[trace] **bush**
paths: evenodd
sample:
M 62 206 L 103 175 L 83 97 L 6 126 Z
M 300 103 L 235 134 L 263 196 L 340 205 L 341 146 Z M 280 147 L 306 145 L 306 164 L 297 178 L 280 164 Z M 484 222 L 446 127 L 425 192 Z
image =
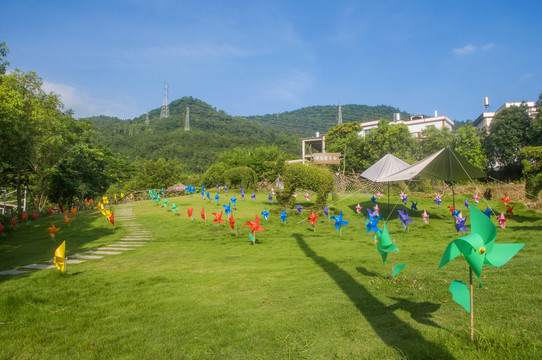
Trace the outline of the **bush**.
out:
M 326 202 L 328 194 L 333 190 L 334 183 L 332 174 L 328 169 L 298 164 L 286 164 L 284 168 L 283 180 L 284 182 L 284 190 L 277 195 L 278 201 L 285 206 L 294 206 L 295 199 L 290 195 L 298 188 L 314 191 L 317 195 L 317 199 L 315 203 L 317 207 L 323 206 Z
M 202 180 L 203 184 L 207 187 L 212 187 L 218 184 L 224 184 L 224 175 L 225 171 L 229 169 L 228 165 L 222 162 L 218 162 L 210 166 L 204 175 Z
M 240 186 L 245 189 L 254 188 L 257 182 L 257 176 L 255 172 L 250 168 L 246 166 L 242 166 L 240 167 L 236 167 L 225 171 L 223 174 L 225 184 L 229 187 L 234 186 Z
M 536 198 L 542 189 L 542 146 L 530 146 L 524 148 L 520 153 L 522 160 L 521 162 L 523 166 L 523 173 L 525 177 L 525 187 L 526 197 L 531 199 Z

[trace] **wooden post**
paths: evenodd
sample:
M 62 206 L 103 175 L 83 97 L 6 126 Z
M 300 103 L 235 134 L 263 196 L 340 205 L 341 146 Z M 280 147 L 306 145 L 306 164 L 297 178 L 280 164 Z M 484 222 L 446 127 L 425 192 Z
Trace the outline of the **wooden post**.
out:
M 346 153 L 347 145 L 345 145 L 344 149 L 343 164 L 343 177 L 345 174 L 346 158 Z

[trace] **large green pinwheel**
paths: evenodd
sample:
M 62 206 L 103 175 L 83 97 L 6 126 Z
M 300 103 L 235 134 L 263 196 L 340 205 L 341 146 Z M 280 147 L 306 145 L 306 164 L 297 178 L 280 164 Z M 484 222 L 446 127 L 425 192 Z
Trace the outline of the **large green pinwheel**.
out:
M 384 220 L 384 229 L 382 230 L 378 229 L 377 234 L 378 242 L 377 249 L 381 255 L 384 265 L 385 265 L 388 253 L 395 251 L 399 251 L 398 247 L 394 244 L 388 232 L 386 223 Z M 403 269 L 406 264 L 402 263 L 402 264 L 395 265 L 393 260 L 392 269 L 392 276 L 393 278 Z
M 452 241 L 446 249 L 440 262 L 439 269 L 459 255 L 462 254 L 479 281 L 479 288 L 483 287 L 480 277 L 483 265 L 486 264 L 497 267 L 501 266 L 508 262 L 525 244 L 495 244 L 495 240 L 497 231 L 491 220 L 475 207 L 471 207 L 471 234 Z

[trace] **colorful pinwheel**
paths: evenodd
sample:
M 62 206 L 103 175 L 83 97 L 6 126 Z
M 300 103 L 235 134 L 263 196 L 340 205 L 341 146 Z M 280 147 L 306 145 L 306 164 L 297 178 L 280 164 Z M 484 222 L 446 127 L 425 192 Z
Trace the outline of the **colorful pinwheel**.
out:
M 372 217 L 376 217 L 380 214 L 377 211 L 369 209 L 368 207 L 367 209 L 368 215 L 367 217 L 371 216 Z
M 268 199 L 272 204 L 273 202 L 273 198 L 271 194 L 270 194 L 268 198 Z
M 300 204 L 296 204 L 296 207 L 299 214 L 301 214 L 301 213 L 303 209 Z
M 375 213 L 376 212 L 371 212 L 370 209 L 367 209 L 368 213 L 369 213 L 368 218 L 369 218 L 369 222 L 366 223 L 366 229 L 368 234 L 371 231 L 378 233 L 379 229 L 377 226 L 378 223 L 381 217 L 379 214 L 376 218 Z
M 456 217 L 461 216 L 461 212 L 458 210 L 460 209 L 454 208 L 452 212 L 451 213 L 452 217 Z
M 381 256 L 384 264 L 385 265 L 387 258 L 388 253 L 394 251 L 399 251 L 399 250 L 392 240 L 387 229 L 386 221 L 384 221 L 384 229 L 382 230 L 378 229 L 377 234 L 378 242 L 377 249 Z
M 500 201 L 504 201 L 503 202 L 506 207 L 508 205 L 508 201 L 509 203 L 512 199 L 511 200 L 508 196 L 504 196 L 506 197 L 500 199 Z
M 443 195 L 435 194 L 435 198 L 433 199 L 435 202 L 438 208 L 440 208 L 440 204 L 442 203 L 442 199 L 441 199 Z
M 2 223 L 0 221 L 0 235 L 4 237 L 6 237 L 6 233 L 5 235 L 4 230 Z
M 11 221 L 12 222 L 12 226 L 14 230 L 17 230 L 17 221 L 15 217 L 13 217 Z
M 27 222 L 27 223 L 31 222 L 28 220 L 28 216 L 27 214 L 23 209 L 22 217 L 23 221 Z
M 210 200 L 210 194 L 207 190 L 206 195 L 207 199 Z
M 503 230 L 504 228 L 505 230 L 505 223 L 507 220 L 505 217 L 504 213 L 500 212 L 502 213 L 497 217 L 499 224 Z
M 55 237 L 55 233 L 59 231 L 62 228 L 56 228 L 53 222 L 51 222 L 51 227 L 47 228 L 46 231 L 47 232 L 48 232 L 50 236 L 53 240 L 57 239 Z
M 244 226 L 250 226 L 251 230 L 251 235 L 250 233 L 249 237 L 252 242 L 254 246 L 256 242 L 256 237 L 255 239 L 256 234 L 255 231 L 262 231 L 266 228 L 259 226 L 259 219 L 257 215 L 255 216 L 255 220 L 254 222 L 250 222 L 250 221 L 245 223 Z
M 451 215 L 453 216 L 453 211 L 454 213 L 455 207 L 453 206 L 448 206 L 450 214 Z
M 275 195 L 275 192 L 273 186 L 271 189 L 271 195 Z
M 507 206 L 506 215 L 514 215 L 513 211 L 514 207 L 515 206 L 511 206 L 505 205 Z
M 341 227 L 348 224 L 349 223 L 343 220 L 343 214 L 341 209 L 340 214 L 340 216 L 333 216 L 329 218 L 336 220 L 335 221 L 335 227 L 339 232 L 342 237 L 342 234 Z
M 373 209 L 374 212 L 377 217 L 379 214 L 380 214 L 378 204 L 376 204 Z
M 362 208 L 362 206 L 358 203 L 356 206 L 356 212 L 359 214 L 361 212 Z
M 370 200 L 371 200 L 371 201 L 375 206 L 376 204 L 376 199 L 374 195 L 373 195 Z
M 419 202 L 415 202 L 411 201 L 411 210 L 413 210 L 418 211 L 417 207 L 417 203 Z
M 226 221 L 221 218 L 223 213 L 221 210 L 220 214 L 214 213 L 211 214 L 214 215 L 214 218 L 213 222 L 215 226 L 218 226 L 219 223 L 223 223 Z
M 251 196 L 252 201 L 253 200 L 256 200 L 256 196 L 254 192 L 253 192 Z
M 67 272 L 66 271 L 67 260 L 65 256 L 65 241 L 63 241 L 63 242 L 55 251 L 53 262 L 57 268 L 58 269 L 63 273 Z
M 306 196 L 304 196 L 307 201 L 310 201 L 310 196 L 307 192 L 305 195 Z
M 194 219 L 192 218 L 193 208 L 189 208 L 188 210 L 187 208 L 187 214 L 190 220 L 191 217 L 194 222 Z
M 429 219 L 429 215 L 427 213 L 425 209 L 424 210 L 424 211 L 422 215 L 422 218 L 425 223 L 428 224 Z
M 218 192 L 215 196 L 215 200 L 217 204 L 219 204 L 219 200 L 220 196 L 219 197 Z
M 284 224 L 285 222 L 285 221 L 287 218 L 286 210 L 282 211 L 284 212 L 280 212 L 281 218 L 281 220 Z
M 71 226 L 70 220 L 69 219 L 67 215 L 68 214 L 64 214 L 64 221 L 67 225 L 69 229 Z
M 467 198 L 466 197 L 464 204 L 465 204 L 465 207 L 468 211 L 469 209 L 469 203 Z
M 376 192 L 378 193 L 374 195 L 379 199 L 382 199 L 380 198 L 384 195 L 379 192 Z
M 231 209 L 231 203 L 228 203 L 228 205 L 224 205 L 222 206 L 226 209 L 224 211 L 226 216 L 228 216 L 228 214 L 234 212 Z
M 109 221 L 111 225 L 112 224 L 114 228 L 115 224 L 114 215 L 112 212 L 109 217 Z
M 33 221 L 34 220 L 37 220 L 38 218 L 38 214 L 34 209 L 32 216 Z
M 293 194 L 292 192 L 292 197 L 297 198 L 297 194 L 294 192 Z
M 230 226 L 232 229 L 233 232 L 235 230 L 234 225 L 235 225 L 235 221 L 232 213 L 229 218 L 229 222 Z
M 479 200 L 481 197 L 477 194 L 476 194 L 472 197 L 475 201 L 475 205 L 477 205 L 479 201 Z
M 494 212 L 486 206 L 486 210 L 483 211 L 484 214 L 489 218 L 490 218 L 492 213 Z
M 176 211 L 180 210 L 179 209 L 178 206 L 174 203 L 172 203 L 172 210 L 174 214 L 175 215 L 176 215 Z
M 236 203 L 237 199 L 234 195 L 230 200 L 234 207 L 235 209 L 236 207 Z
M 169 202 L 170 201 L 166 198 L 164 198 L 164 202 L 163 203 L 164 207 L 168 208 L 167 207 L 167 206 Z
M 460 231 L 462 232 L 466 232 L 468 231 L 465 225 L 465 223 L 467 219 L 467 217 L 463 218 L 461 213 L 460 213 L 455 217 L 456 221 L 455 225 L 457 233 L 458 232 Z
M 329 218 L 329 210 L 327 205 L 326 203 L 324 208 L 323 212 L 324 210 L 324 215 Z
M 242 200 L 244 200 L 245 193 L 244 192 L 241 186 L 240 188 L 240 192 Z
M 203 206 L 201 211 L 200 215 L 201 213 L 201 217 L 205 223 L 206 221 L 206 217 L 204 209 L 204 208 Z
M 224 189 L 226 193 L 228 193 L 228 189 L 227 185 L 224 185 Z
M 308 219 L 311 223 L 312 227 L 313 225 L 313 229 L 315 232 L 316 221 L 319 216 L 319 215 L 314 214 L 314 213 L 311 209 L 311 214 L 308 218 Z
M 403 227 L 408 231 L 408 224 L 412 222 L 413 222 L 413 220 L 409 218 L 408 211 L 405 209 L 404 213 L 402 210 L 398 210 L 398 217 L 401 221 Z
M 268 220 L 268 217 L 270 213 L 265 207 L 264 211 L 261 212 L 261 215 L 265 218 L 263 219 Z

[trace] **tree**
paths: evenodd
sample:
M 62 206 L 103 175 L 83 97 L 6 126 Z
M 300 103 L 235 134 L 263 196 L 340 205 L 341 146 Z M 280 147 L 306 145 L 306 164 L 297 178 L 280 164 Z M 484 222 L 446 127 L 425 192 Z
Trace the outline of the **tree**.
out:
M 536 198 L 542 189 L 542 146 L 529 146 L 522 149 L 521 154 L 524 171 L 526 196 L 529 198 Z
M 326 144 L 332 144 L 338 140 L 343 139 L 354 133 L 357 134 L 360 132 L 360 124 L 357 122 L 346 123 L 338 124 L 330 129 L 326 136 Z
M 448 128 L 438 129 L 433 126 L 422 130 L 422 139 L 419 144 L 420 149 L 419 156 L 420 158 L 424 158 L 438 151 L 447 146 L 453 147 L 455 140 L 455 136 Z
M 5 42 L 1 42 L 3 43 L 0 43 L 0 75 L 4 75 L 6 71 L 6 69 L 9 64 L 9 62 L 3 60 L 8 55 L 9 51 L 9 50 L 6 43 Z
M 465 158 L 473 165 L 481 169 L 485 169 L 487 165 L 487 158 L 484 152 L 482 140 L 482 137 L 479 133 L 478 129 L 474 127 L 471 123 L 463 126 L 457 130 L 457 135 L 455 140 L 454 149 L 457 153 Z
M 489 134 L 486 139 L 485 150 L 492 169 L 497 170 L 506 178 L 511 179 L 519 179 L 521 174 L 520 153 L 525 146 L 529 145 L 532 137 L 532 122 L 527 112 L 527 106 L 515 106 L 505 109 L 497 114 L 490 125 Z
M 408 128 L 405 124 L 396 124 L 390 125 L 387 119 L 381 119 L 376 129 L 374 129 L 366 135 L 366 148 L 368 156 L 366 158 L 364 162 L 364 167 L 367 168 L 382 157 L 388 153 L 392 154 L 401 159 L 415 159 L 416 140 L 412 136 Z
M 129 186 L 134 189 L 165 188 L 173 185 L 180 181 L 182 175 L 181 171 L 182 171 L 180 164 L 173 160 L 166 160 L 161 158 L 156 161 L 148 160 L 141 162 L 136 162 L 136 174 L 133 180 L 129 185 Z
M 50 176 L 51 172 L 71 150 L 72 146 L 79 141 L 85 132 L 85 126 L 79 124 L 70 116 L 62 112 L 63 106 L 59 100 L 57 95 L 45 93 L 42 88 L 42 79 L 34 72 L 25 73 L 16 70 L 8 75 L 3 75 L 0 84 L 0 136 L 2 143 L 0 154 L 3 164 L 3 168 L 9 170 L 13 176 L 13 181 L 17 191 L 17 201 L 19 212 L 21 212 L 21 192 L 23 181 L 27 184 L 33 183 L 36 196 L 36 208 L 41 209 L 45 202 L 46 178 Z

